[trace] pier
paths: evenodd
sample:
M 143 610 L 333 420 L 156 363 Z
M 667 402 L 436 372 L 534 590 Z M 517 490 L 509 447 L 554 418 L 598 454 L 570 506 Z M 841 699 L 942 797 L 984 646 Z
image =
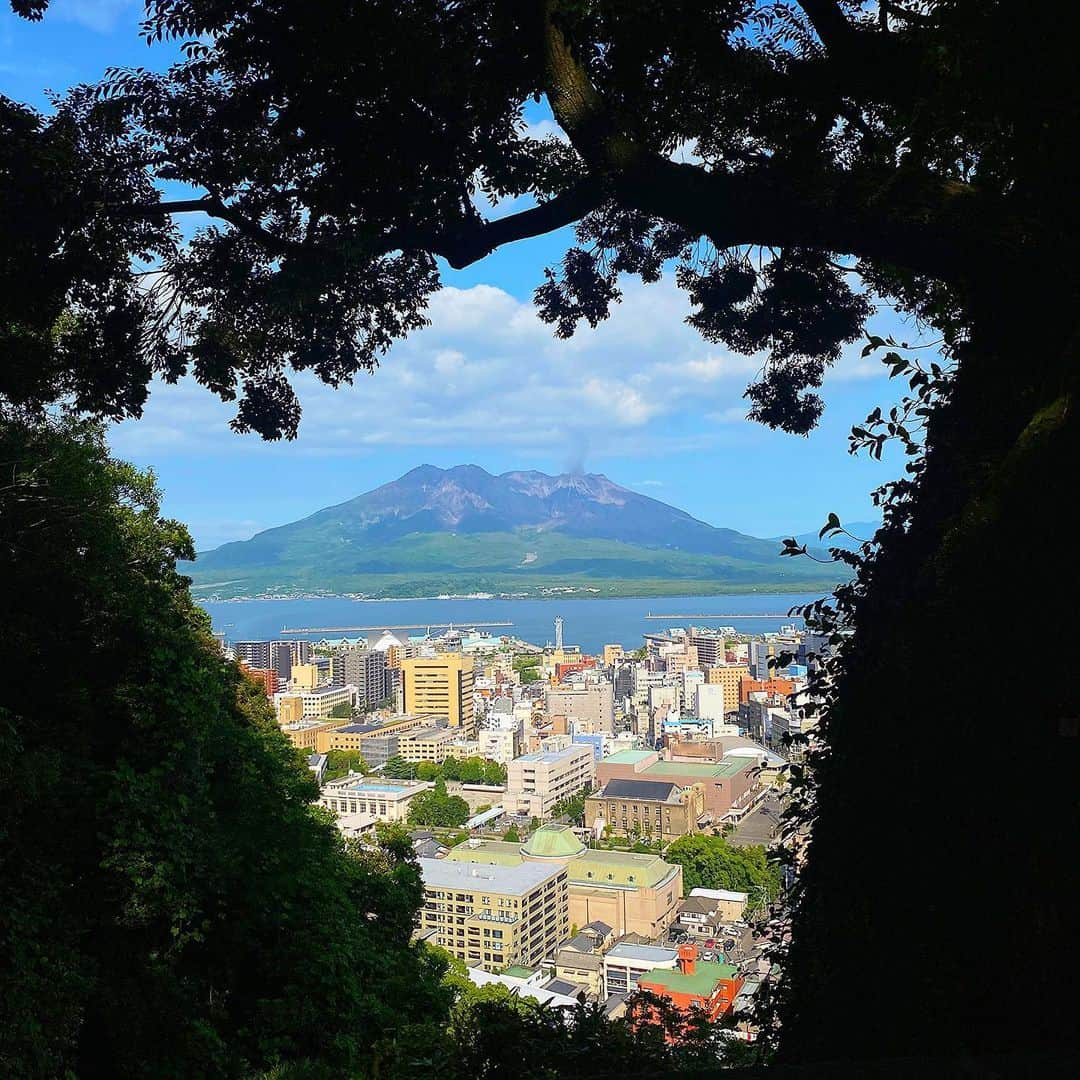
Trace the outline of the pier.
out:
M 433 629 L 471 629 L 514 626 L 513 622 L 505 621 L 496 622 L 466 622 L 438 624 L 434 623 L 401 624 L 391 625 L 383 624 L 368 626 L 305 627 L 292 628 L 282 627 L 281 635 L 330 634 L 365 632 L 394 631 L 401 630 L 424 629 L 429 631 Z

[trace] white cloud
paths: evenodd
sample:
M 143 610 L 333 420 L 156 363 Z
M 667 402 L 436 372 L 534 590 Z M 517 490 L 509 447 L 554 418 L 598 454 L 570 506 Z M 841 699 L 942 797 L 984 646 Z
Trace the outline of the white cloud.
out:
M 663 481 L 652 479 L 645 479 L 634 482 L 633 486 L 638 487 L 660 487 L 664 486 Z
M 431 298 L 431 326 L 395 346 L 375 374 L 358 374 L 353 385 L 332 390 L 305 373 L 293 379 L 304 410 L 298 441 L 287 448 L 290 454 L 329 457 L 373 453 L 380 447 L 515 448 L 523 460 L 536 453 L 561 454 L 567 446 L 580 447 L 582 456 L 698 448 L 729 436 L 699 430 L 707 417 L 746 412 L 740 397 L 758 362 L 717 350 L 683 323 L 688 302 L 669 279 L 654 286 L 626 283 L 624 300 L 594 332 L 584 327 L 571 341 L 560 341 L 539 319 L 533 306 L 491 285 L 444 289 Z M 143 419 L 116 426 L 111 440 L 118 454 L 135 455 L 265 452 L 255 436 L 238 437 L 227 428 L 236 406 L 222 403 L 190 379 L 175 386 L 155 386 Z

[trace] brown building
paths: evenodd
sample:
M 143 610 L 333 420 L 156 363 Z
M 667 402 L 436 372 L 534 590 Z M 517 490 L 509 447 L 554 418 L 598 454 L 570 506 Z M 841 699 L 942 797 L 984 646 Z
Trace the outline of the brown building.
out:
M 704 788 L 705 811 L 713 821 L 718 821 L 758 781 L 755 769 L 758 763 L 752 758 L 729 758 L 719 761 L 678 761 L 662 760 L 656 751 L 630 750 L 620 752 L 603 759 L 597 764 L 597 780 L 602 785 L 614 779 L 654 781 L 677 784 L 683 787 L 699 784 Z
M 599 832 L 606 826 L 621 835 L 653 837 L 669 840 L 698 831 L 698 822 L 705 812 L 704 787 L 699 783 L 684 786 L 668 781 L 612 779 L 598 792 L 588 797 L 585 803 L 586 826 Z

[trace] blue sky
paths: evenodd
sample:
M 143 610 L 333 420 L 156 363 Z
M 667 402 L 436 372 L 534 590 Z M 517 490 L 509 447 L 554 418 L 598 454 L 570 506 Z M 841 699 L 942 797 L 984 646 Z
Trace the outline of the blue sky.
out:
M 760 364 L 703 341 L 683 324 L 689 305 L 669 277 L 651 288 L 627 282 L 624 302 L 597 331 L 582 330 L 571 342 L 558 342 L 536 318 L 530 300 L 545 265 L 558 259 L 570 239 L 569 230 L 507 247 L 463 272 L 444 270 L 444 288 L 431 303 L 432 326 L 391 351 L 378 372 L 336 392 L 304 379 L 297 384 L 305 410 L 299 438 L 291 444 L 268 444 L 228 431 L 232 409 L 195 385 L 155 388 L 143 419 L 116 426 L 109 436 L 117 454 L 155 470 L 164 489 L 166 512 L 187 522 L 202 549 L 286 522 L 395 478 L 415 465 L 475 463 L 495 472 L 532 468 L 553 472 L 584 467 L 720 525 L 763 536 L 804 531 L 820 524 L 830 510 L 851 521 L 875 517 L 868 493 L 902 467 L 896 456 L 879 463 L 847 455 L 847 431 L 877 405 L 891 403 L 900 391 L 876 360 L 862 360 L 853 346 L 826 379 L 826 418 L 809 438 L 784 435 L 746 421 L 742 392 Z M 44 23 L 28 24 L 0 11 L 0 93 L 45 108 L 47 91 L 98 79 L 108 66 L 166 67 L 172 53 L 168 46 L 147 47 L 136 35 L 142 5 L 134 0 L 55 0 Z M 871 329 L 915 340 L 916 332 L 887 310 L 876 315 Z M 551 124 L 537 111 L 529 120 L 543 126 Z

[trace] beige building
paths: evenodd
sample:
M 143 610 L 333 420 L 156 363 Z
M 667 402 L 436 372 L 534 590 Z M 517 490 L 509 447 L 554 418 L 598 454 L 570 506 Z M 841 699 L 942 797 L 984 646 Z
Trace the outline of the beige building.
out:
M 343 687 L 335 687 L 327 685 L 305 690 L 296 690 L 277 695 L 275 699 L 278 706 L 278 723 L 282 724 L 295 721 L 295 719 L 328 718 L 333 715 L 335 709 L 351 708 L 355 703 L 355 688 L 347 686 Z M 298 702 L 300 717 L 295 717 Z
M 297 664 L 292 666 L 291 675 L 292 686 L 294 690 L 310 690 L 316 688 L 320 682 L 318 666 L 311 664 Z
M 507 729 L 483 729 L 478 732 L 478 751 L 481 756 L 507 766 L 522 750 L 522 727 L 519 723 L 516 727 Z
M 376 821 L 387 822 L 402 822 L 407 819 L 409 803 L 418 794 L 433 787 L 432 783 L 419 781 L 383 779 L 377 776 L 360 777 L 353 775 L 329 782 L 321 788 L 319 803 L 339 815 L 368 815 Z
M 568 877 L 565 865 L 518 862 L 513 865 L 480 864 L 456 860 L 420 858 L 424 889 L 424 902 L 417 931 L 469 965 L 478 964 L 490 972 L 515 965 L 534 967 L 554 954 L 560 942 L 568 939 L 570 926 Z
M 625 657 L 625 648 L 620 644 L 605 644 L 603 647 L 603 656 L 602 658 L 604 666 L 609 667 L 613 666 L 615 662 Z
M 569 923 L 585 930 L 599 922 L 606 924 L 615 936 L 632 933 L 654 938 L 665 933 L 675 918 L 683 891 L 682 867 L 664 862 L 660 855 L 589 849 L 568 825 L 546 825 L 535 832 L 525 844 L 474 838 L 450 850 L 446 860 L 492 865 L 510 866 L 532 862 L 566 866 L 569 883 Z
M 708 667 L 705 671 L 705 681 L 707 685 L 721 685 L 724 689 L 724 713 L 736 711 L 739 705 L 739 685 L 742 678 L 749 677 L 749 667 L 745 664 L 737 664 L 733 663 Z
M 685 786 L 673 782 L 630 779 L 612 779 L 600 790 L 587 798 L 585 804 L 585 825 L 598 834 L 608 827 L 617 834 L 669 840 L 698 831 L 698 822 L 705 812 L 705 791 L 701 782 Z
M 545 709 L 549 717 L 561 716 L 581 721 L 579 729 L 591 733 L 612 733 L 614 724 L 614 702 L 613 687 L 609 681 L 571 686 L 562 686 L 546 690 Z
M 346 724 L 346 720 L 321 721 L 309 718 L 282 725 L 281 729 L 294 747 L 312 751 L 317 751 L 319 742 L 319 736 L 324 733 L 328 733 Z
M 403 681 L 404 709 L 406 713 L 426 713 L 446 718 L 450 727 L 459 729 L 469 740 L 476 737 L 476 725 L 474 715 L 474 682 L 473 659 L 460 653 L 445 653 L 432 657 L 415 657 L 402 660 L 400 666 Z
M 460 734 L 459 729 L 447 727 L 430 727 L 410 731 L 400 736 L 398 754 L 407 762 L 416 763 L 424 761 L 440 764 L 451 754 L 451 746 Z
M 542 750 L 514 759 L 507 767 L 507 790 L 504 805 L 509 813 L 524 814 L 542 819 L 547 816 L 555 805 L 593 785 L 595 780 L 595 764 L 592 745 L 572 744 L 557 750 Z

